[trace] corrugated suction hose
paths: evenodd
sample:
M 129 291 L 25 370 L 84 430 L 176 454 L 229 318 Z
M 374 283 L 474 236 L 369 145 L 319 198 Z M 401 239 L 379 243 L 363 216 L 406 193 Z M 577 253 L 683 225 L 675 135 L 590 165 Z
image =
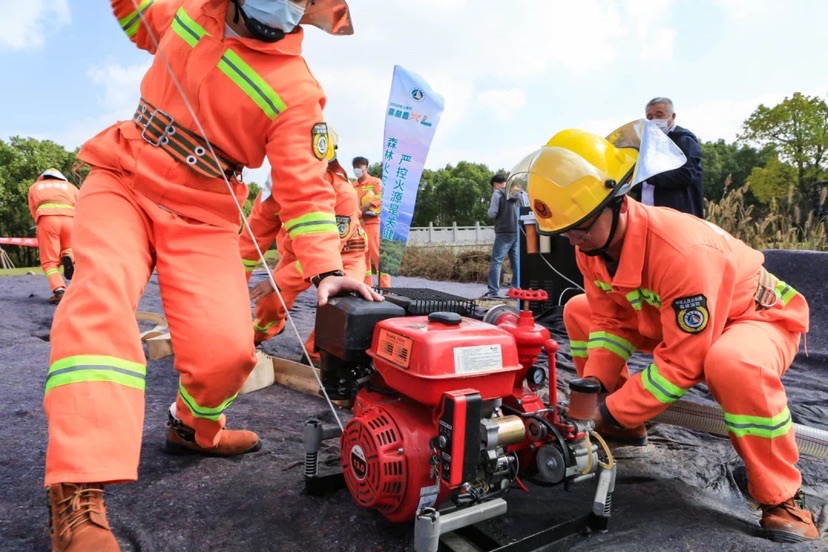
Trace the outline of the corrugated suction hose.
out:
M 655 421 L 724 436 L 728 436 L 721 407 L 711 405 L 705 405 L 682 400 L 678 400 L 666 410 L 654 418 Z M 794 423 L 793 425 L 800 454 L 820 458 L 828 458 L 828 431 L 818 429 Z

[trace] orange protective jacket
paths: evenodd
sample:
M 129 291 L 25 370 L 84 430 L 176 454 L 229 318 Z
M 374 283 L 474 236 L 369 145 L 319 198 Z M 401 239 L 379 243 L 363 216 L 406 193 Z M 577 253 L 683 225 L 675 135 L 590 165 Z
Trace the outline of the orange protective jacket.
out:
M 344 169 L 335 160 L 328 164 L 328 169 L 325 174 L 325 179 L 335 192 L 336 201 L 335 210 L 338 232 L 340 240 L 340 251 L 346 250 L 347 244 L 353 240 L 362 241 L 362 231 L 360 221 L 360 210 L 357 201 L 357 193 L 351 184 Z M 282 253 L 299 258 L 303 273 L 307 273 L 307 269 L 303 263 L 300 256 L 296 254 L 296 241 L 286 233 L 284 225 L 282 225 L 277 236 L 277 249 Z
M 366 194 L 371 192 L 376 196 L 370 202 L 370 212 L 376 213 L 376 217 L 362 212 L 362 221 L 363 225 L 372 224 L 378 224 L 380 220 L 379 214 L 381 209 L 383 188 L 381 179 L 367 175 L 362 181 L 356 180 L 353 187 L 357 190 L 359 205 L 362 206 Z
M 63 180 L 47 178 L 38 178 L 28 191 L 28 203 L 31 214 L 36 223 L 42 215 L 57 215 L 75 217 L 75 208 L 79 194 L 79 189 L 72 184 Z
M 321 117 L 326 97 L 301 56 L 303 33 L 301 27 L 274 44 L 243 38 L 223 38 L 229 0 L 142 0 L 137 10 L 132 0 L 112 0 L 113 10 L 127 36 L 138 46 L 156 55 L 141 84 L 141 97 L 192 132 L 200 133 L 197 119 L 211 143 L 237 164 L 259 168 L 266 156 L 272 167 L 273 193 L 281 205 L 281 217 L 290 236 L 296 243 L 307 277 L 342 268 L 339 252 L 339 238 L 334 214 L 335 194 L 323 178 L 326 164 L 315 137 L 326 131 Z M 158 204 L 188 218 L 226 228 L 238 228 L 240 215 L 223 179 L 204 177 L 142 138 L 142 130 L 131 120 L 112 125 L 84 145 L 78 157 L 91 165 L 134 174 L 135 189 Z M 242 203 L 247 194 L 246 185 L 230 180 L 237 198 Z M 180 94 L 164 62 L 169 63 L 187 101 Z M 161 44 L 157 49 L 150 32 Z
M 643 372 L 636 374 L 619 389 L 607 397 L 606 407 L 613 418 L 625 427 L 633 427 L 661 412 L 693 386 L 703 380 L 703 362 L 708 351 L 730 321 L 759 320 L 774 323 L 793 333 L 807 332 L 809 323 L 808 307 L 804 297 L 782 281 L 775 286 L 780 298 L 773 308 L 758 309 L 754 300 L 764 259 L 763 255 L 711 223 L 667 209 L 647 207 L 627 197 L 628 223 L 618 269 L 611 277 L 601 257 L 590 257 L 578 252 L 575 258 L 584 276 L 586 292 L 592 316 L 584 376 L 595 376 L 610 390 L 614 389 L 625 362 L 645 338 L 653 348 L 654 363 Z

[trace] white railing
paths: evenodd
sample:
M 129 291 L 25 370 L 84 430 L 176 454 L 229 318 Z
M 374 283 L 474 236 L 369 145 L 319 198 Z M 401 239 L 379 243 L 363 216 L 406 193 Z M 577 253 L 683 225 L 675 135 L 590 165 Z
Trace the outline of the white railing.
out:
M 474 226 L 458 226 L 454 224 L 449 227 L 435 227 L 431 224 L 427 227 L 411 227 L 409 233 L 408 244 L 413 246 L 442 245 L 450 246 L 455 245 L 490 245 L 494 243 L 495 234 L 493 226 L 482 226 L 477 222 Z

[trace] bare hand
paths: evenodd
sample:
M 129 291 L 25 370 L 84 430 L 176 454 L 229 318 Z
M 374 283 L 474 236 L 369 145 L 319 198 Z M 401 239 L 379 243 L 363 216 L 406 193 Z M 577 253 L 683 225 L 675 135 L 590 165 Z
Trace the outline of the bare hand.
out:
M 256 285 L 249 290 L 251 300 L 255 303 L 267 295 L 273 293 L 274 289 L 271 284 L 270 279 L 266 279 Z
M 320 283 L 317 290 L 318 304 L 320 306 L 327 304 L 329 298 L 345 292 L 355 291 L 367 301 L 384 301 L 383 297 L 366 284 L 348 277 L 331 276 L 323 279 Z

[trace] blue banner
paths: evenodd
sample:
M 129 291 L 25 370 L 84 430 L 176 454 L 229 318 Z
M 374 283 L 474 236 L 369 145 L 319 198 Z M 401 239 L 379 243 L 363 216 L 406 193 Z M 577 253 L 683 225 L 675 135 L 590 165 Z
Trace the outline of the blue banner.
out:
M 431 143 L 444 106 L 444 100 L 418 75 L 395 65 L 389 101 L 386 112 L 382 179 L 383 183 L 383 195 L 381 215 L 381 270 L 392 275 L 398 275 L 412 220 L 421 176 Z

